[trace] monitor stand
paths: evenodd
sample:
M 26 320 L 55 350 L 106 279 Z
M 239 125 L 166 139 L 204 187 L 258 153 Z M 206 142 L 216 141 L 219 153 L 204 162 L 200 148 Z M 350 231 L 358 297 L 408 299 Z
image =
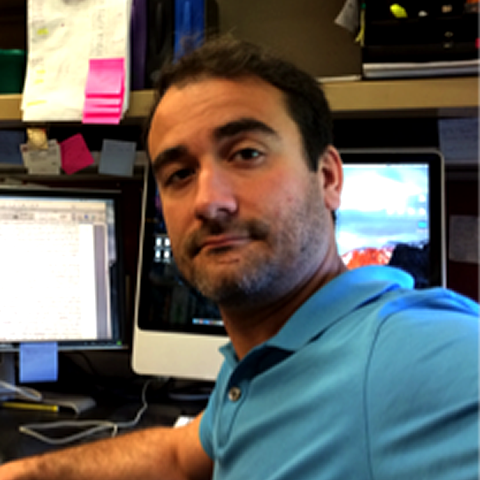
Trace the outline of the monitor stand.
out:
M 15 353 L 0 353 L 0 400 L 3 401 L 14 398 L 16 397 L 16 393 L 12 390 L 8 388 L 5 384 L 10 385 L 15 385 Z
M 10 352 L 6 353 L 0 353 L 0 401 L 17 400 L 29 402 L 36 402 L 42 404 L 55 405 L 60 409 L 67 409 L 72 411 L 77 414 L 85 411 L 95 406 L 96 402 L 92 397 L 84 395 L 55 393 L 49 393 L 41 392 L 41 399 L 30 398 L 26 395 L 22 396 L 15 387 L 22 389 L 15 383 L 15 353 Z M 9 385 L 15 388 L 9 388 Z

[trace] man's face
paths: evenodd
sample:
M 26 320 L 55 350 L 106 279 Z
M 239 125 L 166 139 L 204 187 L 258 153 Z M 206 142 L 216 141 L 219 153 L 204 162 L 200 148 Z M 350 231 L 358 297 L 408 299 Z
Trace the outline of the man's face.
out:
M 332 230 L 330 212 L 325 206 L 320 173 L 311 172 L 304 157 L 301 137 L 296 125 L 287 113 L 282 93 L 263 81 L 251 78 L 239 80 L 205 79 L 179 87 L 173 86 L 165 94 L 155 112 L 148 138 L 148 146 L 159 188 L 164 216 L 176 263 L 185 278 L 200 291 L 222 307 L 257 305 L 277 299 L 294 289 L 312 275 L 331 248 Z

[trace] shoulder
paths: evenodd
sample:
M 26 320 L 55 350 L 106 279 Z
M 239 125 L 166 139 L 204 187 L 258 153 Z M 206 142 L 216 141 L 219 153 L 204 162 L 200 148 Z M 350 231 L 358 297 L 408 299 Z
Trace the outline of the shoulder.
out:
M 404 341 L 403 348 L 412 350 L 417 349 L 423 350 L 430 348 L 434 345 L 448 344 L 450 349 L 461 343 L 468 344 L 475 348 L 478 344 L 479 320 L 479 308 L 478 304 L 469 299 L 450 290 L 442 288 L 423 290 L 397 290 L 385 295 L 378 305 L 380 321 L 375 347 L 378 354 L 382 353 L 382 347 L 390 342 L 394 342 L 397 350 Z
M 383 311 L 371 349 L 369 367 L 369 378 L 374 379 L 381 375 L 386 376 L 385 380 L 395 383 L 397 378 L 403 378 L 408 385 L 416 380 L 424 384 L 430 381 L 436 381 L 442 383 L 459 383 L 463 378 L 476 386 L 476 377 L 478 373 L 479 312 L 477 303 L 446 289 L 439 288 L 422 291 L 395 292 L 391 299 L 382 303 L 379 308 Z
M 412 478 L 469 478 L 476 465 L 478 442 L 478 356 L 479 330 L 478 305 L 468 299 L 446 289 L 424 290 L 395 295 L 383 304 L 384 313 L 371 348 L 365 383 L 365 409 L 373 457 L 391 460 L 390 468 L 398 461 L 404 466 L 397 465 L 398 469 L 405 469 L 405 477 L 416 471 Z M 444 465 L 447 458 L 450 465 Z M 418 476 L 421 471 L 424 476 Z

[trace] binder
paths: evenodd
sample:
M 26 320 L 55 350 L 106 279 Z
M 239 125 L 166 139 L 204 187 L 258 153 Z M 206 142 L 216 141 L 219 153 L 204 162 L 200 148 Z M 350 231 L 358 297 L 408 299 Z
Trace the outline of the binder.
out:
M 174 0 L 148 0 L 147 53 L 145 80 L 147 88 L 154 86 L 158 78 L 159 72 L 163 65 L 170 60 L 173 56 L 174 20 Z
M 146 80 L 145 76 L 146 66 L 147 42 L 147 0 L 133 0 L 131 12 L 130 47 L 130 56 L 131 90 L 143 90 L 146 86 Z
M 176 61 L 188 51 L 201 45 L 209 36 L 219 33 L 218 6 L 215 0 L 136 0 L 135 6 L 134 17 L 132 15 L 132 32 L 139 37 L 132 40 L 133 57 L 138 55 L 134 67 L 137 77 L 134 89 L 151 88 L 155 85 L 163 65 L 172 60 Z M 140 75 L 142 68 L 142 48 L 145 53 L 144 58 L 144 76 Z M 143 77 L 143 87 L 141 81 L 139 77 Z M 143 37 L 146 41 L 143 45 Z
M 218 7 L 215 0 L 175 0 L 175 25 L 174 48 L 174 57 L 175 61 L 185 54 L 203 44 L 205 38 L 218 32 L 219 25 L 218 20 Z

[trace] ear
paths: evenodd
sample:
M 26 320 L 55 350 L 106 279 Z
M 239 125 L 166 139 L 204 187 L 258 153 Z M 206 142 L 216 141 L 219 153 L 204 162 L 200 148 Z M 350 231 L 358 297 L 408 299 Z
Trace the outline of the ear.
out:
M 318 177 L 324 196 L 325 205 L 329 211 L 336 211 L 340 205 L 340 200 L 343 184 L 343 170 L 342 161 L 339 153 L 336 148 L 331 145 L 328 145 L 319 161 Z

